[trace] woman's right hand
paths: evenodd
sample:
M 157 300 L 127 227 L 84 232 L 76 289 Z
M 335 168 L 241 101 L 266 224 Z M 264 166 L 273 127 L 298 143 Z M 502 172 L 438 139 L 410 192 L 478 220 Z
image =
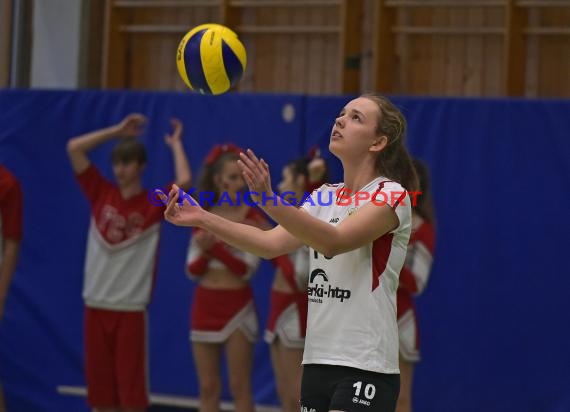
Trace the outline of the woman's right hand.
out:
M 246 153 L 240 153 L 240 160 L 238 160 L 238 165 L 242 172 L 245 181 L 249 188 L 252 199 L 257 202 L 263 208 L 264 204 L 262 194 L 265 193 L 267 197 L 272 198 L 273 194 L 268 164 L 262 159 L 258 159 L 254 152 L 250 149 L 247 149 Z M 254 195 L 255 192 L 258 195 Z
M 166 209 L 164 213 L 165 220 L 178 226 L 198 226 L 201 221 L 203 216 L 206 212 L 200 207 L 199 203 L 184 192 L 178 186 L 174 184 L 169 194 L 169 198 Z M 180 198 L 181 193 L 184 193 L 181 201 Z

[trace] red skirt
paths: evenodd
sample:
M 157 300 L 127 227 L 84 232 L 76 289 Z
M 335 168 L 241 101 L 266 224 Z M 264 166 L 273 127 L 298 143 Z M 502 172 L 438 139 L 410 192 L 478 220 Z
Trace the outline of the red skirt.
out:
M 211 289 L 198 285 L 195 290 L 191 312 L 191 340 L 201 342 L 222 343 L 236 330 L 241 330 L 248 339 L 253 342 L 257 339 L 259 327 L 251 287 L 249 286 L 239 289 Z

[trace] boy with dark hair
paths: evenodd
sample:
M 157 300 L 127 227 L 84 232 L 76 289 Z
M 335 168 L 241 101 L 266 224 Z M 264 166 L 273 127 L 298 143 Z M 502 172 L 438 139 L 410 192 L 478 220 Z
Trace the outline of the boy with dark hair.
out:
M 73 138 L 68 142 L 67 150 L 72 166 L 82 190 L 90 203 L 92 216 L 88 239 L 83 291 L 85 306 L 84 338 L 85 342 L 85 368 L 88 391 L 88 403 L 97 411 L 144 411 L 148 406 L 148 397 L 146 308 L 149 302 L 152 289 L 160 223 L 164 208 L 154 206 L 148 199 L 149 192 L 142 187 L 141 179 L 147 157 L 144 145 L 136 139 L 141 133 L 147 118 L 140 114 L 130 114 L 116 125 Z M 173 134 L 165 137 L 165 141 L 172 151 L 175 166 L 176 182 L 188 188 L 191 181 L 191 172 L 181 139 L 182 123 L 176 119 L 172 119 Z M 117 185 L 105 179 L 87 157 L 87 153 L 99 145 L 113 138 L 122 138 L 112 152 L 113 171 Z

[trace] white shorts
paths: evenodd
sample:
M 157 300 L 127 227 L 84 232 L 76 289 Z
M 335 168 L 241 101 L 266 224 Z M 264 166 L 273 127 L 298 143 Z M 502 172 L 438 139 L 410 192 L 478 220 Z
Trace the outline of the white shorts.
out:
M 264 340 L 270 345 L 278 338 L 285 347 L 293 349 L 303 349 L 305 340 L 304 335 L 301 330 L 301 321 L 299 315 L 299 307 L 295 299 L 295 295 L 272 291 L 270 312 L 267 325 L 264 336 Z
M 420 360 L 419 345 L 419 339 L 417 322 L 415 314 L 413 310 L 408 310 L 398 319 L 399 337 L 399 348 L 400 356 L 405 360 L 409 362 L 417 362 Z

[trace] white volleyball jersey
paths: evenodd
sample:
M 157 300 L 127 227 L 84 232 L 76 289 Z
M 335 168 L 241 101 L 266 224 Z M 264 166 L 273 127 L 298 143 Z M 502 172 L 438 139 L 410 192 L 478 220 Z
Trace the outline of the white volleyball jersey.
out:
M 363 247 L 328 258 L 310 248 L 309 304 L 307 332 L 303 364 L 324 364 L 346 366 L 381 373 L 399 373 L 398 358 L 398 329 L 396 317 L 396 291 L 398 287 L 398 277 L 404 263 L 411 230 L 411 200 L 401 185 L 379 176 L 368 184 L 355 195 L 343 198 L 338 202 L 338 194 L 344 185 L 323 185 L 306 200 L 302 207 L 310 214 L 335 226 L 347 219 L 361 207 L 374 199 L 375 204 L 392 206 L 399 220 L 397 228 Z M 369 199 L 356 201 L 356 197 L 365 198 Z
M 92 165 L 77 177 L 80 185 L 90 204 L 92 216 L 88 237 L 83 290 L 83 297 L 86 305 L 90 307 L 129 311 L 144 310 L 149 303 L 154 281 L 156 255 L 159 238 L 159 227 L 164 208 L 149 203 L 147 191 L 128 199 L 123 199 L 117 187 L 102 177 L 97 169 Z

